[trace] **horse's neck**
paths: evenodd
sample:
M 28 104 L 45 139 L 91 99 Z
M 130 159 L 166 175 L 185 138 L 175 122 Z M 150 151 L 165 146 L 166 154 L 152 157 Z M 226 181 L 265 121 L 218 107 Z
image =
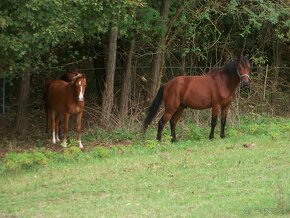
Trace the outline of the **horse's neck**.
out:
M 74 89 L 73 84 L 69 84 L 66 88 L 68 98 L 66 100 L 69 104 L 70 105 L 74 107 L 80 107 L 80 108 L 84 107 L 84 101 L 80 101 L 79 102 L 78 97 Z
M 73 87 L 73 84 L 68 84 L 66 88 L 66 90 L 67 94 L 66 92 L 67 99 L 65 100 L 72 104 L 73 103 L 78 103 L 76 93 L 75 95 L 75 91 Z
M 239 84 L 240 80 L 238 76 L 239 75 L 231 75 L 228 73 L 222 70 L 223 71 L 220 71 L 221 78 L 221 82 L 223 85 L 223 86 L 227 88 L 227 89 L 230 93 L 234 93 L 236 91 L 237 87 Z

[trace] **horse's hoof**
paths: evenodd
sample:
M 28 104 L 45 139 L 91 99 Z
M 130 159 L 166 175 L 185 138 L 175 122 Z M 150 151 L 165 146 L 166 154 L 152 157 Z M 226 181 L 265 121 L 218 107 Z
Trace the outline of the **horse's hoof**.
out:
M 63 148 L 67 148 L 67 142 L 62 142 L 61 145 Z
M 225 135 L 220 135 L 220 139 L 221 137 L 222 139 L 225 138 Z
M 215 137 L 210 135 L 209 138 L 211 140 L 215 139 L 213 138 Z

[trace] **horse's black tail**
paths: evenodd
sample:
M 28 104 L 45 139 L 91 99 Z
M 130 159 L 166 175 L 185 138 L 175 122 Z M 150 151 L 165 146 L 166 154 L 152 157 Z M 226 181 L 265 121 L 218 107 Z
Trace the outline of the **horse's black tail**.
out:
M 151 123 L 153 119 L 156 115 L 161 105 L 163 98 L 163 96 L 164 86 L 161 86 L 158 91 L 152 103 L 148 109 L 147 112 L 146 117 L 143 123 L 143 131 L 146 132 L 146 130 Z

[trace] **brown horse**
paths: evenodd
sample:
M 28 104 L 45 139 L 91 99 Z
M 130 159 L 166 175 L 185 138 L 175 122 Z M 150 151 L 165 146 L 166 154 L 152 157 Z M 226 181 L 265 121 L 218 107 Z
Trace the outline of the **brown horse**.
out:
M 54 145 L 59 139 L 58 131 L 60 119 L 59 119 L 62 114 L 64 117 L 64 136 L 63 145 L 66 146 L 66 133 L 67 135 L 69 116 L 72 114 L 77 114 L 77 127 L 79 147 L 83 148 L 81 141 L 81 121 L 83 113 L 84 107 L 84 97 L 86 86 L 86 78 L 82 75 L 74 79 L 74 81 L 66 82 L 62 80 L 56 80 L 50 81 L 46 83 L 46 88 L 44 94 L 45 106 L 47 109 L 47 115 L 49 115 L 51 123 L 51 129 L 53 137 L 52 142 L 53 140 Z
M 199 110 L 203 109 L 212 108 L 211 129 L 209 139 L 214 139 L 214 130 L 216 126 L 218 113 L 221 113 L 221 128 L 220 137 L 225 138 L 225 129 L 227 114 L 232 101 L 234 98 L 237 87 L 241 81 L 241 86 L 249 87 L 249 75 L 251 71 L 251 62 L 245 57 L 242 56 L 229 62 L 224 68 L 211 71 L 208 74 L 200 76 L 181 76 L 174 78 L 159 88 L 158 92 L 147 112 L 147 114 L 143 124 L 144 133 L 157 113 L 163 99 L 165 109 L 164 113 L 158 124 L 157 140 L 161 141 L 161 135 L 165 124 L 170 120 L 172 142 L 176 142 L 176 135 L 175 131 L 176 125 L 184 109 L 188 107 Z
M 60 77 L 60 81 L 61 80 L 68 82 L 74 81 L 77 78 L 83 76 L 83 74 L 77 69 L 73 69 L 71 70 L 67 70 L 67 72 Z M 45 111 L 46 115 L 46 133 L 48 133 L 48 111 L 46 91 L 52 80 L 47 80 L 49 81 L 45 81 L 44 90 L 43 99 L 45 103 L 44 106 Z M 60 124 L 61 126 L 61 121 L 59 121 L 59 125 L 58 130 L 59 130 L 58 134 L 60 138 L 61 135 L 61 131 Z

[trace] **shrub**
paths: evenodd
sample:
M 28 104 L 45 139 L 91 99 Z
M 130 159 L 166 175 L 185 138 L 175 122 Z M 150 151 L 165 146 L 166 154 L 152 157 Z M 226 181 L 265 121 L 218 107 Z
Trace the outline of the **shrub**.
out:
M 64 157 L 67 159 L 73 160 L 71 159 L 77 160 L 79 159 L 82 153 L 81 149 L 79 147 L 75 146 L 72 146 L 64 150 Z
M 97 147 L 94 149 L 94 153 L 96 157 L 101 158 L 106 158 L 110 156 L 110 152 L 108 148 L 102 147 Z
M 44 166 L 47 164 L 48 160 L 44 153 L 37 151 L 33 152 L 31 152 L 17 153 L 13 152 L 9 153 L 6 154 L 5 159 L 4 158 L 5 169 L 10 170 L 30 169 L 39 166 Z
M 196 125 L 196 124 L 193 123 L 188 125 L 189 128 L 187 132 L 185 137 L 193 141 L 200 141 L 203 137 L 204 134 L 203 133 L 204 130 Z
M 146 140 L 145 145 L 144 143 L 144 147 L 151 149 L 155 149 L 158 145 L 160 143 L 156 140 Z

